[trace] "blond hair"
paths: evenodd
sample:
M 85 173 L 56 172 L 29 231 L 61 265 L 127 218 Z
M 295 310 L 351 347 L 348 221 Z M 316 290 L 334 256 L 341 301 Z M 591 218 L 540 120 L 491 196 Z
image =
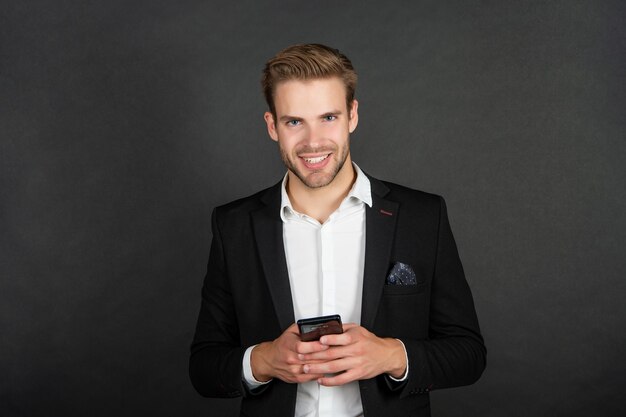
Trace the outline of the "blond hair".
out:
M 346 89 L 346 99 L 348 110 L 354 98 L 357 81 L 357 75 L 350 60 L 336 49 L 320 44 L 297 44 L 282 50 L 267 62 L 263 71 L 262 86 L 266 101 L 272 114 L 276 116 L 274 100 L 275 87 L 281 82 L 291 80 L 305 80 L 338 77 L 342 80 Z

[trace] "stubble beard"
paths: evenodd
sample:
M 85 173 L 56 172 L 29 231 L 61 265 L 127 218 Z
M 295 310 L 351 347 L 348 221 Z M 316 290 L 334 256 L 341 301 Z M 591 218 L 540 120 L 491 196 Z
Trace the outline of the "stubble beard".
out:
M 349 150 L 349 146 L 347 143 L 345 147 L 330 149 L 326 148 L 318 149 L 301 149 L 298 151 L 304 151 L 314 153 L 328 151 L 333 153 L 328 157 L 334 159 L 329 163 L 335 165 L 330 167 L 331 171 L 326 174 L 320 175 L 324 170 L 314 171 L 306 176 L 298 169 L 295 161 L 298 161 L 297 151 L 294 151 L 293 160 L 284 149 L 280 148 L 281 158 L 287 169 L 295 175 L 306 186 L 313 189 L 327 186 L 333 181 L 342 168 L 346 161 Z M 337 150 L 341 152 L 341 154 L 337 154 Z

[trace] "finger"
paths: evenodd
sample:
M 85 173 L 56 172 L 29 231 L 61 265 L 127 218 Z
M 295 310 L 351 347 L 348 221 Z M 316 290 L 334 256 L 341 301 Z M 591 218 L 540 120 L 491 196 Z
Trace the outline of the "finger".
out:
M 323 374 L 305 373 L 302 365 L 298 365 L 292 366 L 283 370 L 287 372 L 285 372 L 281 375 L 279 375 L 279 378 L 287 382 L 292 383 L 301 383 L 316 380 L 324 376 Z
M 318 379 L 317 382 L 321 385 L 330 387 L 331 386 L 338 386 L 342 385 L 358 380 L 358 373 L 350 370 L 330 377 L 324 376 Z
M 298 327 L 296 323 L 294 323 L 288 327 L 285 331 L 284 333 L 292 333 L 298 335 L 299 335 L 299 331 Z
M 355 327 L 359 327 L 359 325 L 355 323 L 343 323 L 343 330 L 344 332 L 350 329 Z
M 295 349 L 297 353 L 301 354 L 305 354 L 327 350 L 330 346 L 320 343 L 319 341 L 305 342 L 299 341 L 301 342 L 296 343 Z
M 298 355 L 298 359 L 304 362 L 309 363 L 313 361 L 318 362 L 324 362 L 341 358 L 348 356 L 351 356 L 349 351 L 347 347 L 341 346 L 330 346 L 325 350 L 317 352 L 301 355 L 303 354 Z
M 352 343 L 353 339 L 352 334 L 345 332 L 347 333 L 337 334 L 325 335 L 320 338 L 319 342 L 324 345 L 335 346 L 346 345 Z
M 354 361 L 350 358 L 344 358 L 326 362 L 304 364 L 303 369 L 304 373 L 311 374 L 331 374 L 345 371 L 350 369 L 354 367 Z
M 299 383 L 303 383 L 311 381 L 318 380 L 324 377 L 324 375 L 320 374 L 300 374 L 290 378 L 292 379 L 288 382 Z

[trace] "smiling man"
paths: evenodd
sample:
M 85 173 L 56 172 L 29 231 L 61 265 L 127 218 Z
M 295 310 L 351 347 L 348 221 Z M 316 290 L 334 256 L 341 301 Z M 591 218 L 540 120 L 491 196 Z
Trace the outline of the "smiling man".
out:
M 357 101 L 353 99 L 349 105 L 345 101 L 346 88 L 337 76 L 326 79 L 300 80 L 284 81 L 275 87 L 274 107 L 279 113 L 265 112 L 265 119 L 270 137 L 278 143 L 282 159 L 288 169 L 287 192 L 296 212 L 300 210 L 323 223 L 346 196 L 355 179 L 355 172 L 351 162 L 349 148 L 349 135 L 355 130 L 358 123 Z M 308 212 L 301 206 L 308 206 Z
M 351 160 L 349 142 L 358 124 L 358 103 L 355 97 L 357 77 L 349 59 L 337 50 L 316 44 L 290 46 L 267 62 L 263 76 L 263 88 L 269 109 L 264 115 L 269 135 L 277 144 L 288 172 L 278 184 L 254 195 L 214 209 L 212 220 L 213 238 L 196 332 L 191 348 L 190 377 L 201 395 L 217 397 L 242 397 L 241 416 L 430 416 L 429 390 L 474 383 L 484 370 L 486 354 L 470 292 L 462 269 L 442 198 L 369 177 Z M 338 314 L 343 320 L 343 333 L 327 334 L 314 341 L 302 341 L 295 320 Z

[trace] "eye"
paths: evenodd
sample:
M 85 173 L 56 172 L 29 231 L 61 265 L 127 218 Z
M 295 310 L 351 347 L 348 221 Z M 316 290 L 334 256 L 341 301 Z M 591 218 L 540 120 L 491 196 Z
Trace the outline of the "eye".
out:
M 290 120 L 285 123 L 289 126 L 298 126 L 301 122 L 298 120 L 293 119 L 295 120 Z
M 323 120 L 328 122 L 333 121 L 337 119 L 337 116 L 333 115 L 328 115 L 324 116 Z

